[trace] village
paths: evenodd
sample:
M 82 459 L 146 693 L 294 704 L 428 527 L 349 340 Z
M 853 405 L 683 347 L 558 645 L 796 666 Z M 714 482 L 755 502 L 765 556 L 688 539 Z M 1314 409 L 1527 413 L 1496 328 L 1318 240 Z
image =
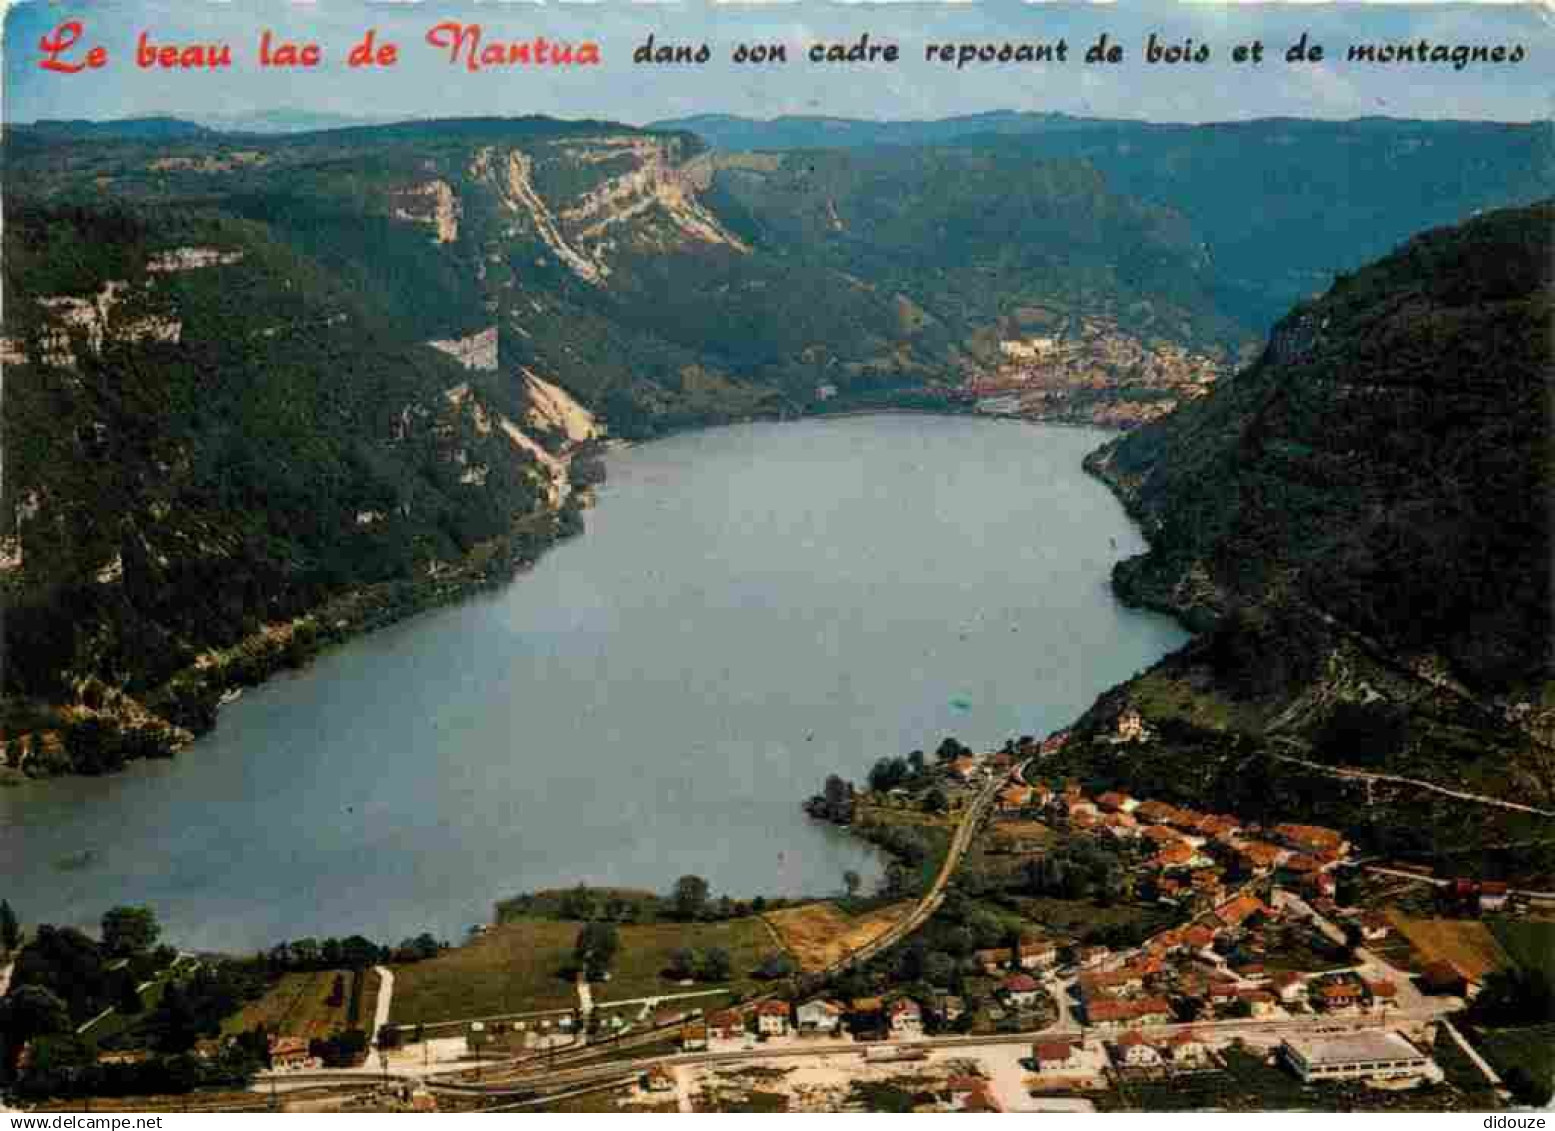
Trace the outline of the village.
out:
M 1122 330 L 1111 318 L 1068 314 L 1042 326 L 1042 333 L 1000 339 L 996 363 L 969 379 L 966 388 L 977 397 L 979 410 L 1034 419 L 1081 420 L 1108 427 L 1131 427 L 1167 414 L 1179 403 L 1206 395 L 1216 380 L 1232 368 L 1226 361 L 1164 340 L 1148 341 Z
M 1107 1110 L 1120 1089 L 1194 1080 L 1196 1094 L 1212 1095 L 1252 1072 L 1278 1073 L 1293 1087 L 1333 1084 L 1395 1094 L 1444 1081 L 1438 1049 L 1478 1061 L 1448 1019 L 1480 990 L 1480 978 L 1449 961 L 1389 961 L 1407 947 L 1386 915 L 1365 905 L 1339 903 L 1340 877 L 1355 864 L 1354 846 L 1337 830 L 1292 821 L 1263 825 L 1109 789 L 1091 797 L 1077 783 L 1038 781 L 1031 770 L 1068 740 L 1063 734 L 982 756 L 959 752 L 909 787 L 856 796 L 856 813 L 964 812 L 981 790 L 1002 781 L 986 836 L 990 859 L 1037 859 L 1085 842 L 1116 851 L 1129 867 L 1125 887 L 1133 900 L 1166 908 L 1174 922 L 1132 946 L 1085 945 L 1077 935 L 1034 922 L 1007 946 L 975 950 L 976 985 L 993 999 L 980 1016 L 996 1024 L 970 1024 L 969 1001 L 944 989 L 890 991 L 848 1000 L 826 997 L 762 1001 L 748 1012 L 722 1011 L 687 1019 L 680 1038 L 684 1053 L 757 1054 L 764 1065 L 777 1064 L 784 1050 L 840 1066 L 838 1044 L 858 1046 L 827 1102 L 844 1103 L 842 1080 L 919 1078 L 912 1110 Z M 644 1078 L 643 1089 L 684 1095 L 730 1087 L 739 1074 L 728 1068 L 663 1064 Z M 1446 892 L 1466 913 L 1501 912 L 1509 905 L 1506 885 L 1485 881 Z M 823 1110 L 826 1074 L 807 1059 L 789 1108 Z M 1112 741 L 1134 741 L 1144 723 L 1126 711 Z M 768 1068 L 766 1083 L 747 1086 L 771 1093 L 784 1073 Z
M 1503 882 L 1437 877 L 1396 861 L 1370 865 L 1342 831 L 1310 823 L 1240 817 L 1041 774 L 1071 741 L 1063 731 L 980 754 L 949 739 L 933 754 L 880 759 L 863 789 L 834 778 L 806 807 L 896 852 L 926 851 L 915 887 L 898 861 L 876 894 L 792 901 L 619 927 L 621 944 L 594 968 L 569 966 L 610 896 L 578 889 L 516 900 L 513 918 L 474 928 L 462 948 L 427 941 L 403 955 L 362 958 L 358 973 L 293 972 L 193 1049 L 211 1065 L 257 1033 L 269 1068 L 254 1085 L 300 1110 L 480 1110 L 509 1100 L 542 1110 L 735 1111 L 1087 1111 L 1309 1107 L 1379 1110 L 1465 1110 L 1504 1104 L 1513 1091 L 1456 1025 L 1508 963 L 1486 926 L 1544 916 Z M 1128 709 L 1096 741 L 1129 745 L 1149 738 L 1149 725 Z M 143 1067 L 147 1052 L 108 1043 L 98 1065 Z M 186 956 L 160 977 L 169 985 L 200 967 Z M 88 1024 L 95 1032 L 134 1022 L 109 1010 Z M 673 894 L 652 913 L 670 916 Z

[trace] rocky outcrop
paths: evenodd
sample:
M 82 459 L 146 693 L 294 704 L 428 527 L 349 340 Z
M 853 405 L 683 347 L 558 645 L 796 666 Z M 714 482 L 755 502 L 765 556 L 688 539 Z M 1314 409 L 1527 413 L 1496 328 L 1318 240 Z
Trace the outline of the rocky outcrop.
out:
M 245 253 L 240 250 L 224 250 L 212 247 L 179 247 L 153 255 L 147 263 L 147 272 L 154 274 L 174 273 L 239 263 L 243 260 Z
M 625 246 L 644 251 L 669 251 L 688 239 L 747 253 L 750 249 L 696 199 L 711 184 L 712 164 L 705 159 L 684 160 L 679 139 L 623 135 L 569 143 L 552 150 L 527 151 L 486 146 L 478 150 L 467 171 L 471 178 L 493 190 L 502 208 L 514 217 L 511 236 L 527 230 L 580 280 L 602 287 L 612 273 L 611 257 Z M 559 161 L 572 169 L 618 170 L 602 176 L 590 187 L 563 200 L 550 200 L 539 186 L 551 163 Z
M 402 190 L 391 213 L 397 219 L 428 225 L 433 229 L 435 242 L 442 244 L 453 243 L 458 237 L 462 206 L 451 185 L 442 179 L 436 179 Z
M 571 444 L 599 438 L 603 433 L 603 428 L 591 413 L 560 387 L 541 378 L 525 367 L 522 371 L 531 405 L 525 421 L 531 425 L 560 434 Z
M 124 315 L 121 311 L 130 295 L 131 287 L 127 281 L 113 280 L 105 283 L 96 295 L 86 298 L 68 295 L 45 296 L 36 300 L 47 312 L 48 327 L 40 336 L 38 357 L 29 356 L 26 343 L 14 337 L 0 341 L 0 359 L 11 364 L 24 364 L 31 360 L 51 366 L 73 368 L 78 364 L 73 342 L 75 334 L 84 333 L 88 350 L 99 355 L 109 334 L 122 341 L 155 341 L 179 343 L 182 332 L 182 320 L 167 315 L 147 313 Z
M 461 339 L 436 340 L 426 343 L 431 347 L 451 356 L 467 369 L 474 371 L 489 372 L 496 371 L 498 364 L 499 337 L 496 326 Z

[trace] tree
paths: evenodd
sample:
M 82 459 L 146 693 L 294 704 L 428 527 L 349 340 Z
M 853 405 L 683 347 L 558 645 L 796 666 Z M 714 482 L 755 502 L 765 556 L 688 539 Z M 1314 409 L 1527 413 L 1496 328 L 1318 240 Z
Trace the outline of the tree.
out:
M 861 886 L 862 881 L 861 877 L 857 871 L 850 869 L 843 873 L 844 886 L 849 899 L 856 897 Z
M 694 875 L 684 875 L 676 883 L 671 897 L 676 917 L 683 921 L 691 921 L 701 917 L 705 911 L 710 889 L 706 880 Z
M 849 783 L 835 773 L 826 778 L 822 793 L 823 814 L 826 818 L 835 822 L 846 822 L 851 816 L 853 788 Z
M 915 749 L 907 754 L 907 759 L 910 770 L 913 776 L 918 776 L 923 774 L 925 770 L 925 755 L 923 750 L 919 749 Z
M 102 917 L 102 945 L 109 955 L 116 957 L 126 957 L 151 949 L 160 935 L 160 927 L 152 910 L 142 906 L 120 906 L 110 910 Z
M 774 952 L 765 956 L 758 965 L 755 972 L 758 977 L 769 980 L 786 977 L 795 972 L 795 965 L 793 959 L 785 953 L 779 952 Z
M 692 978 L 695 973 L 697 965 L 696 953 L 693 949 L 686 947 L 679 947 L 671 951 L 666 972 L 673 980 L 682 980 Z
M 732 960 L 728 950 L 715 946 L 706 952 L 701 963 L 700 976 L 703 980 L 710 982 L 726 982 L 732 974 Z
M 964 746 L 952 737 L 946 737 L 937 749 L 936 754 L 937 760 L 941 762 L 950 762 L 965 754 L 970 754 L 970 750 Z
M 72 1031 L 69 1011 L 64 1001 L 57 995 L 46 988 L 30 984 L 22 984 L 0 1002 L 0 1032 L 6 1033 L 15 1043 L 14 1048 L 37 1036 Z
M 1514 1065 L 1504 1073 L 1503 1079 L 1514 1100 L 1521 1105 L 1538 1109 L 1545 1109 L 1555 1097 L 1555 1088 L 1548 1079 L 1536 1079 L 1529 1070 L 1521 1065 Z
M 577 887 L 568 892 L 561 900 L 560 909 L 563 918 L 579 920 L 589 920 L 595 918 L 597 911 L 597 900 L 595 894 L 580 882 Z
M 888 863 L 880 885 L 881 894 L 888 896 L 893 896 L 905 893 L 911 881 L 911 874 L 907 868 L 898 861 L 893 860 Z
M 938 787 L 934 787 L 925 795 L 924 808 L 930 813 L 945 813 L 949 807 L 947 795 Z
M 1516 967 L 1509 969 L 1492 971 L 1486 975 L 1482 989 L 1471 1009 L 1471 1016 L 1481 1023 L 1494 1026 L 1517 1026 L 1547 1023 L 1555 1013 L 1555 990 L 1547 974 L 1543 970 Z
M 344 975 L 337 973 L 334 978 L 329 996 L 326 1003 L 332 1007 L 343 1004 L 345 996 Z
M 21 933 L 18 921 L 8 901 L 0 900 L 0 949 L 9 952 L 17 950 L 21 942 Z
M 575 963 L 585 972 L 586 977 L 594 980 L 606 972 L 619 949 L 619 933 L 614 924 L 600 921 L 586 923 L 580 930 L 574 948 Z
M 133 1016 L 140 1013 L 144 1007 L 141 996 L 132 977 L 128 977 L 123 980 L 116 1007 L 120 1014 Z

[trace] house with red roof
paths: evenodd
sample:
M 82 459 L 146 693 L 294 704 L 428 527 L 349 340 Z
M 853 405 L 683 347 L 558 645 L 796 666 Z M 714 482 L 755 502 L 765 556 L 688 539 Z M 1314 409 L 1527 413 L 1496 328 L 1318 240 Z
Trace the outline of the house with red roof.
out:
M 1303 976 L 1294 972 L 1280 972 L 1273 975 L 1270 980 L 1271 990 L 1282 1003 L 1293 1004 L 1302 1000 L 1306 994 L 1306 985 Z
M 1129 1067 L 1152 1067 L 1161 1064 L 1160 1052 L 1136 1029 L 1130 1029 L 1112 1041 L 1114 1054 L 1122 1065 Z
M 1166 1040 L 1165 1045 L 1174 1065 L 1196 1067 L 1210 1063 L 1209 1048 L 1200 1035 L 1189 1029 L 1175 1033 Z
M 919 1004 L 911 998 L 902 997 L 891 1002 L 888 1006 L 886 1012 L 888 1022 L 892 1035 L 896 1037 L 913 1036 L 922 1034 L 922 1013 Z
M 1001 990 L 1006 998 L 1014 1005 L 1029 1005 L 1035 1002 L 1040 992 L 1039 982 L 1026 973 L 1015 973 L 1005 978 L 1001 985 Z
M 1168 803 L 1157 800 L 1148 800 L 1138 804 L 1132 811 L 1137 820 L 1148 823 L 1159 824 L 1167 823 L 1177 812 L 1176 808 Z
M 1105 791 L 1096 798 L 1097 804 L 1104 810 L 1111 813 L 1128 813 L 1140 803 L 1124 792 L 1114 791 Z
M 1504 909 L 1510 897 L 1510 889 L 1508 883 L 1501 881 L 1485 881 L 1480 885 L 1479 898 L 1479 906 L 1481 911 L 1498 911 Z
M 1016 784 L 1011 784 L 999 792 L 998 799 L 998 808 L 1003 812 L 1017 812 L 1028 808 L 1032 802 L 1033 791 L 1030 787 Z
M 1256 916 L 1270 914 L 1269 909 L 1257 897 L 1250 895 L 1242 895 L 1215 908 L 1215 916 L 1230 929 L 1240 927 Z
M 755 1011 L 757 1019 L 758 1032 L 767 1036 L 783 1036 L 788 1033 L 790 1012 L 788 1003 L 783 1001 L 764 1001 L 757 1005 Z
M 1312 825 L 1286 823 L 1277 825 L 1271 831 L 1271 835 L 1278 841 L 1297 851 L 1308 853 L 1331 852 L 1346 853 L 1350 846 L 1343 834 L 1328 828 Z
M 1244 841 L 1235 845 L 1233 851 L 1244 870 L 1253 875 L 1267 874 L 1292 854 L 1290 850 L 1261 841 Z
M 1034 1044 L 1032 1050 L 1032 1060 L 1038 1072 L 1051 1072 L 1074 1071 L 1082 1069 L 1084 1063 L 1079 1046 L 1067 1041 L 1045 1041 Z
M 1396 1005 L 1398 993 L 1398 988 L 1395 982 L 1388 980 L 1378 980 L 1366 982 L 1367 992 L 1373 1007 L 1390 1007 Z

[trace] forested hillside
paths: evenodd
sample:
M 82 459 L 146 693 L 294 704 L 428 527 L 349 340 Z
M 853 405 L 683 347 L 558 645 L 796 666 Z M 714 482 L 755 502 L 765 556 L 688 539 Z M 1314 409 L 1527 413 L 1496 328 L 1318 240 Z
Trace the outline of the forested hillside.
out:
M 1104 697 L 1080 725 L 1093 742 L 1077 747 L 1089 770 L 1143 788 L 1344 816 L 1378 846 L 1430 859 L 1492 844 L 1522 844 L 1515 865 L 1525 877 L 1555 867 L 1544 840 L 1527 840 L 1549 820 L 1515 808 L 1555 809 L 1555 729 L 1550 580 L 1552 239 L 1555 205 L 1487 214 L 1459 227 L 1426 233 L 1281 320 L 1258 363 L 1168 418 L 1110 442 L 1088 460 L 1147 527 L 1152 548 L 1117 568 L 1114 584 L 1126 599 L 1175 612 L 1205 631 L 1187 648 Z M 1406 778 L 1513 805 L 1483 804 L 1386 780 L 1328 775 L 1324 766 Z M 1115 721 L 1133 707 L 1153 731 L 1145 744 L 1113 741 Z M 1490 852 L 1474 868 L 1512 867 Z

